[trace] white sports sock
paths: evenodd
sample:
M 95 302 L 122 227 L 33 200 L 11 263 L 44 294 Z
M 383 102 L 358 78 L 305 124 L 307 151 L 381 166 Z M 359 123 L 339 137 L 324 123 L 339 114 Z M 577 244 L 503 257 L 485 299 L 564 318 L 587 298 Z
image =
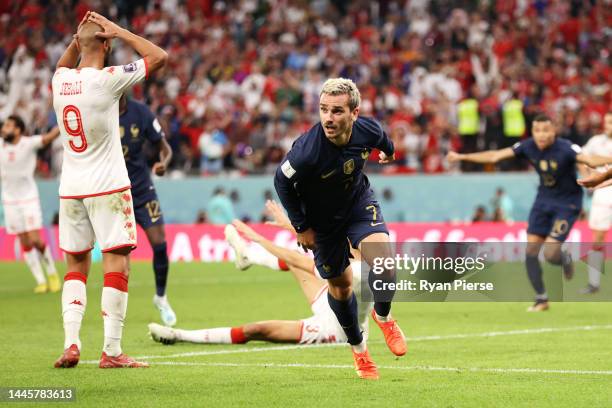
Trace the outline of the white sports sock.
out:
M 37 251 L 38 252 L 44 266 L 48 275 L 53 275 L 57 274 L 57 272 L 53 258 L 50 249 L 48 245 L 46 245 L 44 250 L 43 252 Z
M 81 342 L 79 336 L 82 321 L 86 307 L 87 300 L 86 295 L 86 286 L 83 281 L 76 279 L 69 279 L 64 282 L 62 293 L 62 312 L 65 335 L 64 349 L 68 348 L 71 344 L 76 344 L 79 349 L 81 349 Z
M 356 345 L 353 345 L 351 346 L 354 352 L 361 354 L 367 350 L 366 341 L 367 340 L 363 339 L 362 342 Z
M 256 244 L 252 244 L 247 247 L 245 251 L 245 254 L 249 261 L 253 264 L 264 266 L 274 270 L 280 270 L 278 259 L 277 257 L 268 252 L 262 247 Z
M 590 250 L 587 256 L 588 270 L 588 276 L 589 284 L 594 287 L 600 287 L 601 274 L 604 264 L 604 255 L 603 251 L 599 250 Z
M 221 328 L 216 328 L 197 330 L 187 330 L 175 329 L 178 339 L 182 341 L 194 343 L 217 344 L 232 344 L 231 333 L 231 327 L 223 327 Z
M 39 251 L 33 248 L 28 251 L 24 251 L 23 255 L 24 259 L 36 281 L 38 285 L 46 283 L 46 279 L 42 267 L 39 256 Z
M 122 352 L 121 346 L 122 330 L 127 310 L 128 298 L 128 293 L 117 289 L 113 287 L 105 286 L 102 291 L 102 297 L 101 302 L 104 325 L 104 344 L 103 351 L 109 356 L 119 356 Z

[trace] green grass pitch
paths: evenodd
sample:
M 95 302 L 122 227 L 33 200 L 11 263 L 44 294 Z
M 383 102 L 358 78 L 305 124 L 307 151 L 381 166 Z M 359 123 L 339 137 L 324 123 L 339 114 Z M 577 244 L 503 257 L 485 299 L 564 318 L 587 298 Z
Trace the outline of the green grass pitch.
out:
M 43 406 L 210 407 L 364 406 L 447 407 L 602 407 L 612 405 L 612 303 L 553 303 L 549 313 L 526 314 L 527 303 L 395 303 L 393 310 L 409 340 L 409 353 L 399 360 L 388 351 L 377 328 L 371 321 L 370 352 L 380 368 L 381 379 L 375 383 L 359 380 L 353 370 L 350 350 L 345 346 L 301 347 L 254 342 L 239 346 L 214 346 L 183 344 L 164 346 L 153 342 L 147 335 L 147 323 L 160 321 L 152 303 L 154 288 L 153 275 L 149 263 L 135 263 L 132 267 L 128 313 L 123 342 L 124 351 L 133 356 L 146 356 L 152 367 L 148 369 L 99 370 L 95 364 L 100 356 L 103 338 L 100 302 L 102 277 L 99 265 L 95 265 L 88 281 L 88 304 L 81 335 L 83 346 L 81 364 L 75 369 L 54 370 L 51 366 L 63 348 L 60 294 L 33 295 L 33 279 L 24 264 L 0 263 L 0 323 L 3 351 L 0 355 L 0 387 L 75 387 L 77 403 L 48 403 Z M 254 267 L 244 272 L 236 271 L 231 264 L 192 264 L 171 264 L 168 295 L 178 316 L 178 327 L 190 329 L 234 325 L 257 320 L 306 318 L 311 313 L 297 285 L 289 274 Z

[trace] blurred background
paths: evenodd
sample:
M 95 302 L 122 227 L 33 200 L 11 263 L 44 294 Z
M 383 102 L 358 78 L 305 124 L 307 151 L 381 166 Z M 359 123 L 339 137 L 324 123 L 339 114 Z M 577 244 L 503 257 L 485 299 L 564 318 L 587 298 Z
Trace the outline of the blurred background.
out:
M 375 176 L 373 182 L 389 221 L 498 221 L 525 220 L 538 181 L 523 161 L 509 161 L 496 167 L 475 165 L 451 166 L 443 159 L 448 150 L 469 151 L 506 147 L 529 135 L 530 122 L 536 113 L 545 112 L 555 118 L 559 135 L 581 145 L 602 130 L 602 118 L 611 105 L 612 3 L 608 0 L 561 1 L 557 0 L 457 1 L 430 0 L 380 1 L 317 0 L 313 1 L 261 0 L 224 1 L 202 0 L 3 1 L 0 5 L 0 121 L 14 112 L 24 117 L 31 135 L 55 125 L 49 82 L 57 60 L 70 42 L 76 26 L 87 10 L 95 10 L 166 49 L 170 58 L 167 70 L 133 89 L 132 98 L 145 102 L 158 117 L 174 153 L 169 175 L 157 184 L 167 222 L 189 223 L 210 221 L 206 206 L 221 185 L 238 217 L 259 221 L 264 200 L 275 197 L 270 176 L 297 137 L 318 121 L 318 98 L 321 85 L 327 77 L 352 77 L 362 93 L 361 114 L 379 119 L 395 143 L 398 159 L 395 165 L 380 167 L 374 151 L 366 170 Z M 57 205 L 57 176 L 61 168 L 62 144 L 59 140 L 40 154 L 37 176 L 51 180 L 40 182 L 45 221 L 51 222 Z M 115 41 L 112 64 L 123 64 L 139 58 L 119 41 Z M 483 175 L 499 171 L 514 171 L 510 174 Z M 456 175 L 477 172 L 472 176 Z

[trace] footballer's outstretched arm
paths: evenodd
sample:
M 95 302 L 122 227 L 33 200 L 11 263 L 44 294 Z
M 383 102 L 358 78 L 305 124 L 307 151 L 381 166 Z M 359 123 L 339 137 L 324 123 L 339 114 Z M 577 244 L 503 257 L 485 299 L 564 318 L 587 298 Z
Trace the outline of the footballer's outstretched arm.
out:
M 45 147 L 51 143 L 60 135 L 60 132 L 58 126 L 55 126 L 47 133 L 42 136 L 42 146 Z
M 607 171 L 602 173 L 598 172 L 592 172 L 587 176 L 577 180 L 578 184 L 588 188 L 599 188 L 607 186 L 612 184 L 612 168 L 608 168 Z
M 168 54 L 162 49 L 144 38 L 132 33 L 129 31 L 120 27 L 107 19 L 103 16 L 95 12 L 91 12 L 89 16 L 88 21 L 94 22 L 102 27 L 105 31 L 96 33 L 98 37 L 106 39 L 118 38 L 122 40 L 132 47 L 136 52 L 142 56 L 149 72 L 153 72 L 165 66 L 168 59 Z
M 602 166 L 609 164 L 612 164 L 612 157 L 603 156 L 595 155 L 590 155 L 581 153 L 576 155 L 576 161 L 579 163 L 584 164 L 590 167 L 594 168 Z
M 450 151 L 447 155 L 447 160 L 452 163 L 454 162 L 465 161 L 484 164 L 491 163 L 497 163 L 497 162 L 515 157 L 514 149 L 510 148 L 505 148 L 503 149 L 486 151 L 474 153 L 468 153 L 464 154 Z

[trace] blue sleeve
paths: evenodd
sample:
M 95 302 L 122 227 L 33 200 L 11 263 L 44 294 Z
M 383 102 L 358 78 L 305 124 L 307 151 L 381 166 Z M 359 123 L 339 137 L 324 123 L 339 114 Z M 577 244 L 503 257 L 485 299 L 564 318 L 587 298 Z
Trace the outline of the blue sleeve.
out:
M 394 145 L 392 141 L 388 136 L 385 131 L 381 128 L 381 133 L 380 137 L 376 146 L 379 150 L 383 151 L 388 157 L 392 156 L 394 153 Z
M 308 173 L 308 167 L 307 162 L 304 158 L 299 146 L 297 142 L 290 151 L 277 169 L 274 180 L 275 189 L 283 206 L 286 210 L 289 218 L 293 226 L 298 233 L 310 228 L 308 227 L 305 215 L 302 209 L 301 202 L 296 189 L 296 183 Z
M 526 157 L 526 153 L 527 145 L 530 139 L 529 140 L 518 142 L 513 145 L 512 148 L 516 157 L 518 158 L 522 158 Z
M 579 145 L 568 142 L 567 145 L 567 153 L 569 157 L 570 157 L 572 161 L 576 162 L 576 157 L 577 155 L 582 153 L 582 149 Z
M 143 110 L 143 115 L 145 123 L 145 138 L 152 143 L 156 144 L 164 137 L 163 132 L 161 126 L 159 122 L 152 112 L 147 108 Z
M 369 134 L 373 135 L 373 140 L 370 141 L 372 147 L 376 148 L 384 152 L 388 156 L 392 156 L 394 153 L 394 144 L 383 129 L 381 125 L 376 121 L 372 119 L 368 118 L 364 118 L 363 123 L 365 127 Z

